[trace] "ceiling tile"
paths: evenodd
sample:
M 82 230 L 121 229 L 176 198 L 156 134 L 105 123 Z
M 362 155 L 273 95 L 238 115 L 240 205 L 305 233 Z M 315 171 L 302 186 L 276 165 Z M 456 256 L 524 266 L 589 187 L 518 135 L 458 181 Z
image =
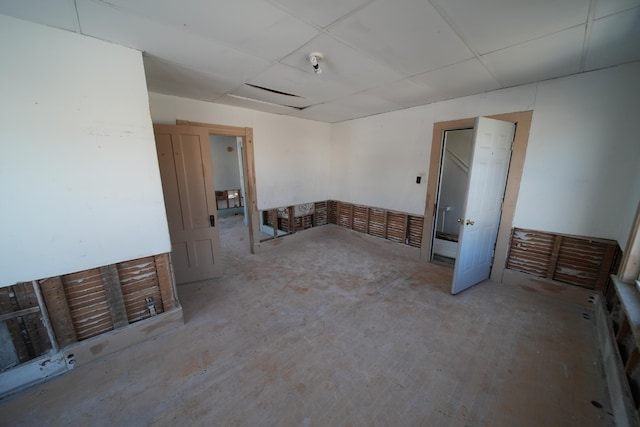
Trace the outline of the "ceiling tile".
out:
M 250 80 L 249 83 L 275 90 L 301 96 L 308 98 L 314 98 L 323 101 L 327 101 L 346 96 L 356 92 L 347 86 L 334 82 L 325 78 L 326 73 L 320 75 L 314 74 L 310 66 L 308 71 L 303 71 L 285 64 L 276 63 L 256 77 Z
M 104 4 L 109 4 L 124 12 L 133 13 L 139 16 L 195 34 L 223 43 L 237 44 L 246 40 L 277 23 L 286 14 L 274 6 L 262 0 L 244 0 L 222 1 L 200 0 L 133 0 L 97 0 Z
M 312 106 L 301 111 L 297 111 L 290 114 L 289 115 L 296 117 L 332 123 L 358 118 L 364 116 L 358 109 L 334 103 L 326 103 Z
M 320 103 L 320 100 L 312 98 L 297 96 L 289 96 L 280 94 L 272 93 L 268 91 L 246 85 L 244 85 L 232 91 L 232 94 L 243 97 L 271 103 L 273 104 L 299 108 L 308 106 Z
M 449 66 L 412 77 L 415 80 L 429 87 L 440 100 L 461 97 L 489 91 L 501 88 L 501 86 L 478 60 L 474 58 Z
M 0 3 L 0 14 L 4 14 L 21 19 L 54 27 L 77 32 L 79 30 L 75 8 L 74 0 L 22 0 L 18 1 L 2 0 Z
M 226 80 L 214 75 L 187 69 L 179 65 L 155 58 L 148 55 L 143 56 L 144 61 L 145 73 L 149 90 L 154 92 L 173 95 L 201 100 L 210 101 L 235 88 L 237 83 Z
M 283 7 L 292 14 L 304 20 L 324 28 L 341 17 L 362 6 L 374 0 L 325 0 L 321 1 L 315 0 L 273 0 L 272 2 Z
M 620 12 L 629 9 L 640 6 L 640 0 L 599 0 L 596 4 L 595 18 L 599 18 Z
M 348 44 L 381 60 L 406 75 L 414 75 L 467 59 L 473 56 L 471 52 L 428 2 L 424 0 L 378 0 L 350 16 L 329 29 L 330 33 L 343 40 Z
M 588 15 L 589 1 L 581 0 L 543 1 L 521 0 L 486 0 L 480 1 L 458 0 L 439 0 L 438 2 L 455 26 L 465 37 L 473 48 L 481 54 L 485 54 L 491 52 L 581 24 L 585 23 Z
M 389 84 L 380 86 L 366 91 L 365 93 L 377 96 L 404 108 L 427 104 L 439 100 L 437 95 L 434 90 L 416 82 L 409 78 L 401 80 Z
M 375 114 L 396 110 L 399 106 L 380 97 L 366 93 L 359 93 L 333 102 L 333 104 L 352 108 L 358 111 L 363 115 L 361 117 Z
M 272 61 L 278 60 L 287 55 L 311 39 L 318 35 L 320 31 L 311 26 L 289 16 L 285 15 L 272 25 L 259 31 L 241 42 L 234 45 L 238 49 L 255 55 L 262 58 Z
M 254 100 L 238 98 L 228 95 L 224 95 L 216 100 L 216 103 L 218 103 L 240 107 L 255 110 L 271 113 L 288 115 L 290 113 L 298 111 L 294 108 L 272 104 L 264 102 L 258 102 Z
M 268 67 L 269 62 L 210 41 L 192 34 L 124 13 L 119 9 L 89 0 L 77 0 L 81 27 L 84 34 L 108 40 L 141 50 L 161 59 L 180 64 L 189 69 L 205 72 L 240 83 Z
M 506 86 L 513 86 L 553 78 L 579 72 L 580 66 L 585 27 L 581 26 L 538 39 L 482 56 L 483 61 L 497 79 Z
M 325 79 L 353 88 L 353 92 L 402 79 L 402 75 L 394 71 L 385 65 L 372 60 L 366 55 L 341 43 L 327 35 L 321 35 L 282 60 L 283 63 L 296 67 L 306 73 L 312 72 L 312 66 L 309 60 L 309 54 L 313 52 L 320 52 L 325 56 L 320 62 L 320 67 L 322 71 L 321 77 Z
M 587 54 L 586 69 L 591 70 L 620 64 L 628 62 L 640 60 L 640 8 L 636 8 L 629 11 L 599 19 L 594 21 L 591 32 Z

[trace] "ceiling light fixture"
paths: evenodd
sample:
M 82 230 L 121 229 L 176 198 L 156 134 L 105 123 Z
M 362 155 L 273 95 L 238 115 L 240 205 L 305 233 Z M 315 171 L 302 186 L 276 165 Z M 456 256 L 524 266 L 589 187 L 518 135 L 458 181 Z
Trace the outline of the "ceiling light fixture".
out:
M 319 62 L 323 59 L 323 54 L 321 53 L 316 52 L 309 54 L 308 58 L 313 67 L 314 73 L 319 74 L 321 74 L 322 71 L 319 66 Z

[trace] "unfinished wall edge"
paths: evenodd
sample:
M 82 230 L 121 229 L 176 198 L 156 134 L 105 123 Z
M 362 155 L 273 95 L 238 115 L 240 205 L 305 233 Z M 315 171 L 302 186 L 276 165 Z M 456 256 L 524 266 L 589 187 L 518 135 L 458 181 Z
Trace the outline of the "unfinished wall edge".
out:
M 184 324 L 182 307 L 178 307 L 137 323 L 126 328 L 115 330 L 87 340 L 73 344 L 56 353 L 49 353 L 13 368 L 0 374 L 0 399 L 4 398 L 63 374 L 77 367 L 81 366 L 134 345 L 175 329 Z

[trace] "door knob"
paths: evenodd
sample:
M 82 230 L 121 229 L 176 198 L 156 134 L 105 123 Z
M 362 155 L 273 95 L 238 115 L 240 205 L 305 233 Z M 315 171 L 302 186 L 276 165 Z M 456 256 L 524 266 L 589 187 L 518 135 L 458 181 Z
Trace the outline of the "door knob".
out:
M 466 221 L 466 225 L 468 225 L 473 226 L 475 223 L 475 221 L 468 219 Z
M 457 218 L 457 222 L 461 224 L 463 222 L 462 218 Z

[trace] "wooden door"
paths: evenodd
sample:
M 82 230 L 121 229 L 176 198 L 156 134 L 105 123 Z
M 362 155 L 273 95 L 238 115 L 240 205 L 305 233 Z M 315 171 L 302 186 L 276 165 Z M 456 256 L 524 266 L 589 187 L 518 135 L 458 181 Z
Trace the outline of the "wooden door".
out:
M 221 258 L 213 175 L 208 131 L 201 127 L 164 125 L 154 125 L 154 131 L 172 248 L 172 263 L 177 284 L 213 278 L 221 274 Z
M 451 293 L 456 294 L 476 284 L 489 278 L 493 261 L 494 252 L 500 221 L 502 205 L 508 173 L 515 130 L 515 124 L 508 122 L 481 117 L 476 119 L 474 133 L 465 204 L 463 215 L 457 220 L 460 224 L 459 240 Z

